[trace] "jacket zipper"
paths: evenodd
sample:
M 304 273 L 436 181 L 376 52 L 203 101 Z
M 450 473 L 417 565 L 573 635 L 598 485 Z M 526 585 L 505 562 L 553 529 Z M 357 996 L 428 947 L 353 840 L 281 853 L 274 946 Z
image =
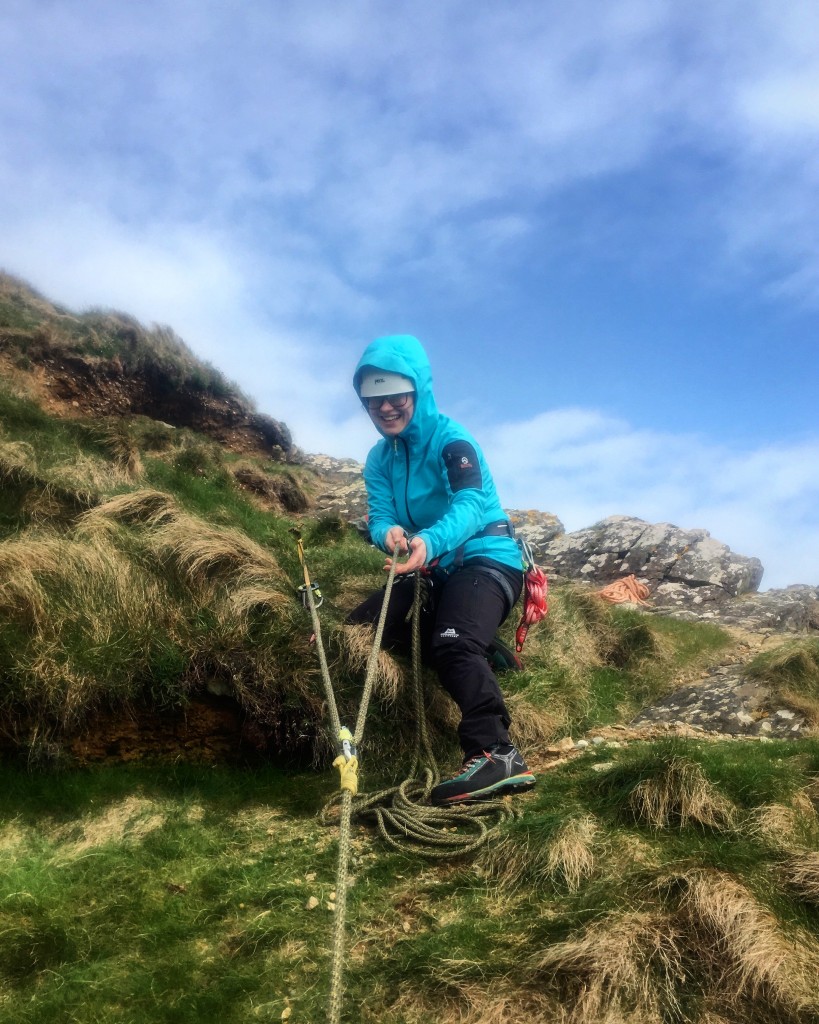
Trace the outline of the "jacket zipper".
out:
M 408 488 L 410 464 L 409 450 L 405 440 L 401 439 L 405 453 L 406 470 L 405 479 L 405 492 L 404 496 L 406 513 L 413 530 L 417 532 L 419 529 L 412 516 L 409 509 L 408 496 Z M 398 453 L 398 444 L 399 438 L 394 438 L 394 451 L 396 458 Z

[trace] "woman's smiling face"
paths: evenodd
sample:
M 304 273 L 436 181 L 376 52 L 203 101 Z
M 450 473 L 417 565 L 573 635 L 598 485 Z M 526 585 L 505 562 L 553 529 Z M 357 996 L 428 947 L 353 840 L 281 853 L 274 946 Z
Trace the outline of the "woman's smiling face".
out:
M 372 421 L 381 432 L 388 436 L 398 436 L 410 422 L 414 413 L 414 394 L 389 395 L 366 400 L 368 412 Z

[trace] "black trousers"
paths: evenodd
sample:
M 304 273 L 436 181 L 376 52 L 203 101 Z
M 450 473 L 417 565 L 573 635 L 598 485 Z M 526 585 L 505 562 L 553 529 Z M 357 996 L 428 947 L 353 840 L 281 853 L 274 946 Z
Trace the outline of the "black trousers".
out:
M 475 755 L 495 744 L 509 742 L 508 730 L 510 719 L 498 682 L 485 656 L 486 648 L 511 610 L 510 593 L 517 599 L 522 588 L 523 573 L 503 566 L 489 570 L 484 566 L 468 563 L 448 575 L 432 573 L 431 602 L 421 616 L 421 649 L 424 662 L 435 667 L 441 684 L 461 709 L 462 719 L 458 728 L 460 742 L 466 758 Z M 411 623 L 409 619 L 414 595 L 414 579 L 412 575 L 396 577 L 385 622 L 383 645 L 404 654 L 411 652 Z M 348 616 L 347 623 L 376 623 L 385 597 L 383 588 L 369 597 Z M 507 582 L 504 586 L 496 576 L 500 570 Z

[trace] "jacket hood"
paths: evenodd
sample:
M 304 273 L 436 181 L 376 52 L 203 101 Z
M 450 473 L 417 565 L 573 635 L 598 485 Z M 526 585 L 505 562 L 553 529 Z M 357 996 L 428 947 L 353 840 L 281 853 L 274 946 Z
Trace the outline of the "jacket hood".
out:
M 365 366 L 400 374 L 412 380 L 415 386 L 415 409 L 412 419 L 399 436 L 411 444 L 418 442 L 426 443 L 437 425 L 439 414 L 432 389 L 432 373 L 427 355 L 418 339 L 409 335 L 391 335 L 378 338 L 367 347 L 357 365 L 353 380 L 354 388 L 359 396 L 362 372 Z

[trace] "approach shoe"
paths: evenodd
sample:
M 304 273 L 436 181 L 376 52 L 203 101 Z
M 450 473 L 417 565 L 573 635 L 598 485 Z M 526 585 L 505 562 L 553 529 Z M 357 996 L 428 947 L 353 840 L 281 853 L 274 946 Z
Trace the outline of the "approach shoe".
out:
M 438 805 L 465 802 L 503 795 L 508 792 L 533 786 L 536 780 L 518 750 L 512 744 L 497 744 L 480 754 L 469 758 L 465 761 L 459 774 L 433 788 L 430 795 L 431 802 Z

